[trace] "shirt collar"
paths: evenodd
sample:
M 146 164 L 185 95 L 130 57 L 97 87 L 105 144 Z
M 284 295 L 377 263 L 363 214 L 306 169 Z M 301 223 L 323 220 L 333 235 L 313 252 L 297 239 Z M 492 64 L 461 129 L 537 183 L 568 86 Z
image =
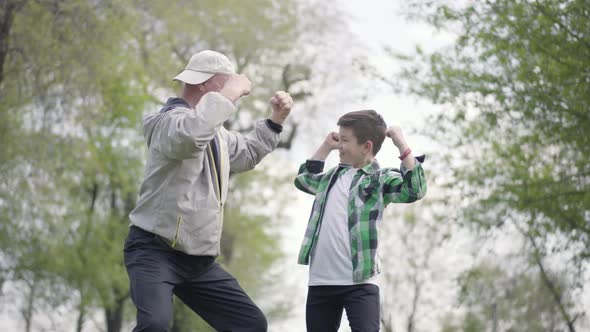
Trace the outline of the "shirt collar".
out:
M 361 168 L 362 171 L 369 175 L 374 173 L 378 171 L 380 168 L 380 167 L 376 159 L 374 159 L 373 162 Z
M 374 173 L 378 171 L 380 167 L 376 159 L 374 159 L 372 163 L 368 164 L 358 170 L 360 170 L 369 175 Z M 343 168 L 350 168 L 353 167 L 349 164 L 344 164 L 340 163 L 338 167 L 342 169 Z

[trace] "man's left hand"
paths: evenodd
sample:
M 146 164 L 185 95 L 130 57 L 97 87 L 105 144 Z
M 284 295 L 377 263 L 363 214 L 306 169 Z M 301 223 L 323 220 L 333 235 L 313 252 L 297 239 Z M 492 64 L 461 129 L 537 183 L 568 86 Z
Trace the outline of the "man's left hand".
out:
M 282 125 L 288 116 L 290 112 L 293 105 L 293 100 L 289 93 L 282 91 L 277 91 L 269 101 L 273 111 L 270 120 L 278 124 Z

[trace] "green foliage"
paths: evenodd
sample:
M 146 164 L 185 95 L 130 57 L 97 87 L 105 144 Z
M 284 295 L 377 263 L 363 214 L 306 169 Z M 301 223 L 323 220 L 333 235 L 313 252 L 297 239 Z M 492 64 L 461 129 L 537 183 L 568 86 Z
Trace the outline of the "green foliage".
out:
M 233 194 L 232 199 L 227 202 L 225 210 L 225 219 L 222 240 L 222 253 L 220 261 L 239 281 L 248 294 L 255 299 L 260 298 L 266 299 L 265 303 L 258 303 L 269 319 L 279 319 L 284 317 L 291 308 L 291 301 L 287 298 L 282 297 L 276 298 L 276 294 L 281 292 L 285 287 L 276 281 L 280 280 L 282 271 L 276 268 L 276 263 L 285 258 L 280 247 L 280 236 L 278 229 L 285 226 L 286 216 L 283 212 L 284 208 L 293 199 L 292 182 L 292 174 L 271 175 L 273 170 L 267 163 L 262 163 L 255 170 L 232 177 L 230 184 L 230 190 Z
M 510 1 L 472 2 L 463 7 L 440 4 L 434 6 L 434 14 L 428 18 L 436 26 L 460 31 L 452 48 L 421 56 L 418 64 L 406 71 L 406 78 L 414 83 L 412 92 L 452 107 L 453 111 L 439 114 L 433 122 L 432 137 L 447 139 L 453 148 L 454 159 L 468 160 L 467 166 L 455 168 L 452 180 L 465 199 L 466 219 L 485 227 L 502 226 L 506 220 L 528 220 L 525 229 L 540 240 L 556 234 L 567 238 L 557 250 L 576 250 L 578 267 L 590 256 L 590 247 L 581 245 L 590 241 L 590 190 L 589 186 L 590 136 L 584 133 L 590 132 L 590 81 L 587 76 L 590 65 L 590 1 L 547 1 Z
M 127 292 L 128 283 L 122 263 L 121 245 L 127 226 L 124 220 L 128 211 L 113 208 L 129 195 L 134 198 L 141 165 L 140 154 L 129 149 L 138 147 L 119 148 L 125 136 L 127 142 L 137 140 L 136 136 L 129 136 L 128 130 L 138 128 L 138 120 L 147 99 L 141 85 L 128 83 L 137 67 L 124 49 L 126 32 L 120 22 L 123 18 L 115 8 L 116 2 L 54 1 L 50 2 L 28 2 L 15 17 L 9 42 L 14 52 L 9 53 L 4 68 L 8 68 L 0 93 L 9 97 L 3 116 L 18 115 L 21 125 L 13 131 L 20 133 L 5 142 L 19 151 L 13 156 L 8 155 L 2 166 L 18 161 L 17 167 L 7 170 L 1 188 L 6 198 L 0 205 L 3 218 L 7 209 L 14 210 L 1 232 L 8 240 L 2 243 L 3 262 L 14 262 L 2 268 L 14 274 L 13 281 L 26 281 L 27 275 L 39 276 L 62 287 L 56 287 L 38 300 L 57 304 L 78 301 L 80 309 L 90 305 L 108 307 Z M 10 181 L 10 175 L 21 181 Z
M 552 296 L 538 274 L 527 272 L 508 273 L 494 264 L 483 263 L 463 273 L 459 280 L 461 287 L 459 299 L 459 305 L 465 310 L 464 314 L 446 316 L 442 331 L 461 331 L 465 332 L 490 330 L 495 323 L 498 331 L 561 331 L 563 324 L 556 306 L 548 299 Z M 566 286 L 566 281 L 555 275 L 553 280 L 559 280 L 559 287 L 563 290 Z M 573 300 L 566 295 L 563 295 L 567 305 L 571 307 Z
M 217 1 L 213 0 L 201 1 L 197 5 L 191 0 L 180 1 L 155 1 L 143 2 L 138 9 L 141 21 L 137 32 L 141 59 L 145 69 L 151 78 L 155 88 L 167 87 L 171 85 L 171 80 L 197 50 L 212 49 L 225 53 L 235 65 L 238 72 L 246 74 L 251 80 L 255 88 L 249 97 L 241 101 L 238 108 L 248 110 L 239 114 L 249 120 L 256 119 L 269 113 L 267 101 L 276 89 L 286 89 L 281 82 L 281 74 L 287 64 L 298 61 L 296 57 L 302 53 L 292 49 L 298 38 L 302 11 L 296 1 L 256 0 L 246 2 L 234 0 Z M 234 129 L 251 127 L 249 123 L 245 124 L 233 118 L 230 127 Z
M 289 64 L 296 64 L 301 51 L 294 46 L 302 32 L 299 28 L 303 11 L 296 1 L 163 1 L 131 2 L 120 0 L 83 1 L 79 0 L 49 0 L 37 1 L 7 0 L 0 8 L 0 142 L 0 280 L 43 286 L 35 300 L 40 305 L 75 304 L 83 313 L 94 308 L 104 309 L 108 320 L 121 314 L 120 302 L 128 300 L 128 280 L 122 260 L 122 248 L 128 225 L 127 215 L 134 206 L 142 173 L 145 144 L 141 135 L 141 114 L 157 110 L 163 94 L 173 95 L 171 79 L 186 63 L 192 53 L 205 48 L 215 49 L 229 55 L 239 71 L 248 74 L 256 88 L 248 99 L 240 104 L 239 117 L 227 124 L 233 129 L 247 128 L 252 120 L 269 114 L 267 101 L 273 91 L 285 87 L 284 68 Z M 284 180 L 251 174 L 234 181 L 231 191 L 236 193 L 238 204 L 228 204 L 222 261 L 254 297 L 265 297 L 266 282 L 277 276 L 271 267 L 281 256 L 274 228 L 277 224 L 268 215 L 254 212 L 266 203 L 248 190 L 251 180 L 266 188 Z M 184 323 L 180 320 L 175 323 L 178 331 L 199 330 L 204 325 L 191 319 Z M 275 301 L 268 305 L 271 315 L 280 315 L 289 304 Z M 107 331 L 117 331 L 116 327 L 107 326 Z M 185 311 L 178 309 L 180 318 Z
M 558 280 L 560 284 L 546 300 L 532 298 L 530 294 L 514 294 L 510 301 L 521 299 L 529 315 L 517 316 L 517 309 L 508 320 L 525 324 L 514 328 L 518 330 L 552 330 L 547 319 L 533 320 L 530 315 L 535 311 L 551 312 L 567 323 L 572 332 L 575 319 L 566 312 L 575 311 L 565 297 L 569 290 L 583 285 L 582 276 L 590 254 L 590 135 L 590 81 L 590 2 L 586 0 L 561 1 L 553 0 L 500 0 L 461 3 L 441 1 L 418 5 L 420 15 L 436 27 L 453 33 L 456 38 L 452 46 L 429 54 L 421 50 L 417 50 L 417 59 L 407 67 L 404 73 L 410 92 L 444 105 L 447 111 L 439 113 L 430 121 L 432 137 L 450 145 L 452 153 L 448 158 L 451 172 L 448 182 L 448 191 L 461 197 L 464 223 L 486 232 L 512 223 L 534 248 L 533 256 L 545 278 L 542 283 L 533 277 L 520 276 L 494 289 L 498 292 L 522 292 L 526 287 L 521 281 L 545 290 Z M 561 268 L 576 270 L 571 279 L 563 280 L 542 268 L 541 258 L 554 254 L 575 259 L 561 261 Z M 472 317 L 468 315 L 456 329 L 467 331 L 482 329 L 479 322 L 484 322 L 483 313 L 470 310 Z M 499 271 L 484 271 L 474 279 L 486 284 L 487 276 L 498 276 Z M 476 292 L 470 288 L 464 301 L 478 302 L 472 296 Z M 537 306 L 551 304 L 560 310 Z

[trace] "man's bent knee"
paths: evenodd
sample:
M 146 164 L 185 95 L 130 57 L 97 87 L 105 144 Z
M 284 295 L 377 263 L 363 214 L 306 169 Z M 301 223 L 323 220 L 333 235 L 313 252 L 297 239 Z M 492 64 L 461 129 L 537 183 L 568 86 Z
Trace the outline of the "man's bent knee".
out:
M 258 313 L 253 317 L 252 318 L 252 323 L 251 328 L 246 331 L 259 332 L 266 332 L 268 327 L 266 318 L 262 311 L 258 311 Z
M 167 315 L 156 315 L 148 317 L 139 320 L 137 325 L 133 332 L 165 332 L 169 331 L 171 321 L 171 317 Z

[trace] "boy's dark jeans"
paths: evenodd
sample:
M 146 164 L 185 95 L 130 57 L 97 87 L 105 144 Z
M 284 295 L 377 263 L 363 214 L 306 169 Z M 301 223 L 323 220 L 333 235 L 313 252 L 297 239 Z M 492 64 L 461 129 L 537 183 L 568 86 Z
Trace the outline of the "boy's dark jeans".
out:
M 379 309 L 379 288 L 373 284 L 358 284 L 360 285 L 342 286 L 309 286 L 308 293 L 306 311 L 306 323 L 308 332 L 337 332 L 342 318 L 343 309 L 345 309 L 352 332 L 370 332 L 379 331 L 380 326 Z
M 125 263 L 129 277 L 131 297 L 137 308 L 137 325 L 132 332 L 147 331 L 168 332 L 173 315 L 172 293 L 174 294 L 196 313 L 218 331 L 241 331 L 264 332 L 268 329 L 265 316 L 242 289 L 236 280 L 209 256 L 192 256 L 173 249 L 154 234 L 132 226 L 125 242 L 124 251 Z

